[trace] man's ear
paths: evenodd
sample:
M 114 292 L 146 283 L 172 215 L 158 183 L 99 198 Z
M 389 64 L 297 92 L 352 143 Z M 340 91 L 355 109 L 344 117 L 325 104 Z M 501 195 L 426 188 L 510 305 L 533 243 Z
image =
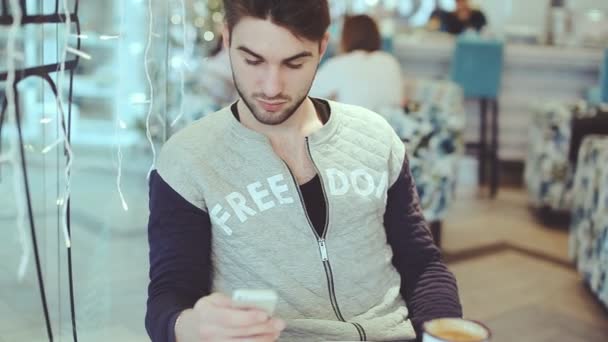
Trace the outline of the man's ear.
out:
M 326 53 L 329 42 L 330 36 L 329 32 L 326 32 L 320 42 L 320 47 L 319 45 L 320 51 L 320 60 L 322 59 L 325 54 Z
M 229 50 L 230 42 L 230 33 L 228 29 L 226 24 L 224 24 L 224 26 L 222 30 L 223 48 L 227 51 Z

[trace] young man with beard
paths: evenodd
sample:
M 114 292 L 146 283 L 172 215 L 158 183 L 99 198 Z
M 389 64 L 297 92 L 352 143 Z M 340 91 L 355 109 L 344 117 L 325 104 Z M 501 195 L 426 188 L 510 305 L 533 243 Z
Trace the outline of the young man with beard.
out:
M 150 180 L 150 217 L 149 221 L 150 277 L 146 327 L 153 341 L 327 341 L 380 340 L 404 341 L 417 339 L 423 322 L 437 317 L 462 316 L 455 279 L 442 262 L 422 215 L 403 144 L 382 117 L 363 108 L 307 97 L 319 63 L 327 47 L 329 15 L 327 0 L 225 0 L 226 20 L 225 41 L 240 99 L 236 103 L 196 122 L 176 134 L 165 144 Z M 280 296 L 274 318 L 260 310 L 239 308 L 229 297 L 235 288 L 273 289 Z M 373 91 L 374 84 L 361 84 Z

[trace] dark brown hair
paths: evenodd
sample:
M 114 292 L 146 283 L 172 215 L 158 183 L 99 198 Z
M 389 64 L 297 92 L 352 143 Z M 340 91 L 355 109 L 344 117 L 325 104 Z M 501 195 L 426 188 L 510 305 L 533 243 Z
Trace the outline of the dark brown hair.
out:
M 370 52 L 378 50 L 381 48 L 381 36 L 377 25 L 373 18 L 367 15 L 345 16 L 342 32 L 341 45 L 343 52 L 350 52 L 356 50 L 362 50 Z
M 264 20 L 269 19 L 274 23 L 287 29 L 299 38 L 304 38 L 311 41 L 321 41 L 330 23 L 330 15 L 327 0 L 224 0 L 225 17 L 229 32 L 231 33 L 233 29 L 242 18 L 248 16 Z

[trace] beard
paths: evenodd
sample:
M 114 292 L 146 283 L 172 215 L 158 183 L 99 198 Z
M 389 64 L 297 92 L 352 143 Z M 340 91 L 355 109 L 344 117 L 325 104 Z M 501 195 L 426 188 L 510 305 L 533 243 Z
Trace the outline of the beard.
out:
M 307 97 L 312 85 L 312 80 L 303 94 L 298 94 L 295 99 L 289 96 L 282 94 L 270 98 L 261 93 L 254 93 L 249 97 L 245 95 L 233 71 L 232 74 L 235 87 L 238 94 L 257 121 L 265 125 L 275 126 L 283 123 L 293 116 L 293 115 L 301 105 Z M 256 105 L 256 101 L 257 99 L 265 101 L 285 101 L 287 107 L 280 111 L 274 112 L 269 112 Z

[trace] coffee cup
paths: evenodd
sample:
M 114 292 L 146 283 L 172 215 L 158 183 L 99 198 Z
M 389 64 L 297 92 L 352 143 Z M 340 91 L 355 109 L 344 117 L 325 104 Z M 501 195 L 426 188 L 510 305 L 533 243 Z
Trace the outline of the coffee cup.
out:
M 487 327 L 481 323 L 476 321 L 458 318 L 440 318 L 423 323 L 423 342 L 486 342 L 490 341 L 491 333 Z

